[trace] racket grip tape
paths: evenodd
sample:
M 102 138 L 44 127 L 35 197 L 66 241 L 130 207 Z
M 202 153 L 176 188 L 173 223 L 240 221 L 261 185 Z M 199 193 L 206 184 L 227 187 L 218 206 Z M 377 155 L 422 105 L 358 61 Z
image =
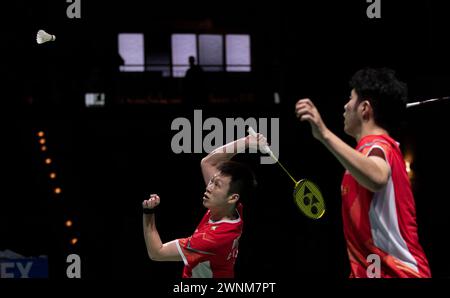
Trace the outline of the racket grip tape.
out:
M 261 150 L 263 153 L 267 153 L 272 155 L 272 152 L 269 146 L 267 145 L 266 145 L 262 147 Z M 257 137 L 257 133 L 255 131 L 252 127 L 249 127 L 248 131 L 249 135 L 254 136 L 252 137 Z

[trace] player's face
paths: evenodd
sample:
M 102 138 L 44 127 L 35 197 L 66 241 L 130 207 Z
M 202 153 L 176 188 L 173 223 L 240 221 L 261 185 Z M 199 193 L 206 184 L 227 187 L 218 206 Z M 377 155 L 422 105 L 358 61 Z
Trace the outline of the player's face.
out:
M 344 131 L 349 135 L 355 137 L 359 132 L 361 126 L 361 122 L 360 118 L 358 114 L 358 104 L 359 106 L 358 96 L 354 89 L 353 89 L 350 96 L 349 101 L 345 104 L 344 109 Z
M 221 175 L 220 172 L 214 175 L 211 179 L 206 188 L 203 198 L 203 205 L 209 209 L 222 208 L 228 206 L 228 199 L 229 195 L 228 193 L 231 181 L 231 177 Z

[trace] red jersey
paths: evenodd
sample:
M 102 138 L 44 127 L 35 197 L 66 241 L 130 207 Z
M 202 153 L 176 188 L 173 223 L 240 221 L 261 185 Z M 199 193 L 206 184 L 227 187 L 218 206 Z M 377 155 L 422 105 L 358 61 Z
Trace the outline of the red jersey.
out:
M 428 262 L 418 239 L 415 204 L 403 157 L 398 143 L 387 135 L 370 135 L 362 138 L 355 149 L 368 156 L 373 148 L 377 148 L 382 150 L 391 171 L 388 182 L 384 188 L 377 192 L 372 192 L 361 186 L 349 172 L 345 172 L 341 187 L 343 224 L 351 268 L 350 277 L 367 277 L 367 268 L 374 263 L 370 256 L 374 254 L 378 256 L 380 261 L 380 277 L 431 277 Z
M 238 214 L 238 218 L 234 220 L 228 220 L 212 221 L 210 218 L 210 210 L 207 211 L 194 233 L 191 237 L 176 240 L 177 247 L 185 265 L 182 278 L 234 278 L 234 266 L 238 253 L 238 246 L 243 227 L 242 210 L 242 204 L 239 203 L 236 210 Z

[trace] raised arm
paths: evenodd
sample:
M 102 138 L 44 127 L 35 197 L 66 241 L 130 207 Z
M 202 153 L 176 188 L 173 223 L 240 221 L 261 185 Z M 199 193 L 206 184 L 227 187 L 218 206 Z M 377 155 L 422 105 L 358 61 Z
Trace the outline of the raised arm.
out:
M 204 180 L 207 186 L 213 176 L 217 171 L 217 166 L 221 163 L 231 160 L 236 154 L 244 152 L 246 148 L 252 148 L 257 150 L 267 144 L 267 139 L 261 134 L 257 134 L 256 137 L 250 135 L 231 142 L 214 150 L 204 158 L 201 161 L 201 167 Z
M 143 214 L 143 223 L 144 237 L 149 257 L 154 261 L 182 261 L 182 258 L 178 251 L 176 244 L 176 240 L 169 242 L 163 244 L 161 240 L 158 232 L 156 228 L 155 219 L 155 214 Z M 153 209 L 160 204 L 160 199 L 158 195 L 152 194 L 148 200 L 144 200 L 142 204 L 143 208 L 149 209 Z
M 317 109 L 309 99 L 302 99 L 297 102 L 296 107 L 296 113 L 298 118 L 302 121 L 307 121 L 310 123 L 313 135 L 317 139 L 322 142 L 325 146 L 337 159 L 352 175 L 361 185 L 373 192 L 378 191 L 386 185 L 390 175 L 390 169 L 388 164 L 382 157 L 376 156 L 366 156 L 352 148 L 333 133 L 326 127 Z

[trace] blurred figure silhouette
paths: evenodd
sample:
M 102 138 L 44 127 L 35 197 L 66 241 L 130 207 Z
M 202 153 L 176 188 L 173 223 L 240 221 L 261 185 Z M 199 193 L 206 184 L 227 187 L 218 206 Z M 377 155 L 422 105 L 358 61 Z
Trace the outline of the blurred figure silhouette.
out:
M 190 55 L 189 59 L 189 63 L 190 67 L 186 72 L 183 84 L 184 94 L 184 102 L 187 104 L 196 106 L 205 104 L 207 101 L 207 92 L 205 84 L 205 78 L 203 69 L 199 65 L 195 63 L 195 57 Z

